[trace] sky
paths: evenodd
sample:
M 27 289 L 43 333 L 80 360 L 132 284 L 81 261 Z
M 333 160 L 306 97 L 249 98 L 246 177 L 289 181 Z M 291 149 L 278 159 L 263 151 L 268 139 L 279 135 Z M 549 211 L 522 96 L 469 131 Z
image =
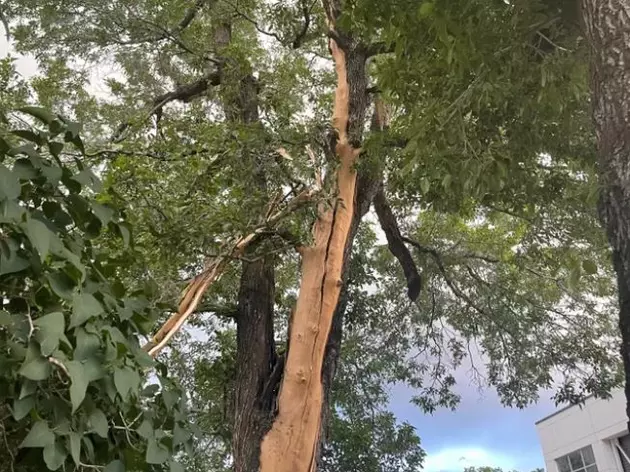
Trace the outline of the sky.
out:
M 457 410 L 440 409 L 430 416 L 408 401 L 413 393 L 404 387 L 393 387 L 391 393 L 390 408 L 399 419 L 406 421 L 413 425 L 421 439 L 421 443 L 427 454 L 424 471 L 429 472 L 454 472 L 470 466 L 487 466 L 500 467 L 507 471 L 513 469 L 523 472 L 529 472 L 538 467 L 545 467 L 534 423 L 557 409 L 547 394 L 543 394 L 537 404 L 523 410 L 502 407 L 495 391 L 488 389 L 481 391 L 462 375 L 458 380 L 458 392 L 461 396 L 461 401 Z
M 507 471 L 515 469 L 521 472 L 529 472 L 535 468 L 544 466 L 542 455 L 535 429 L 535 422 L 556 410 L 548 395 L 542 395 L 538 404 L 523 410 L 505 408 L 501 405 L 495 392 L 489 389 L 482 391 L 468 379 L 465 372 L 461 372 L 458 376 L 458 392 L 461 396 L 461 403 L 456 411 L 441 409 L 430 415 L 424 413 L 417 407 L 409 402 L 412 392 L 403 386 L 392 387 L 390 408 L 400 421 L 407 421 L 416 428 L 427 455 L 424 466 L 425 472 L 458 472 L 469 466 L 487 466 L 500 467 Z M 27 77 L 33 75 L 36 71 L 35 61 L 27 58 L 20 58 L 17 63 L 18 72 Z M 5 36 L 0 35 L 0 58 L 5 57 L 10 51 Z

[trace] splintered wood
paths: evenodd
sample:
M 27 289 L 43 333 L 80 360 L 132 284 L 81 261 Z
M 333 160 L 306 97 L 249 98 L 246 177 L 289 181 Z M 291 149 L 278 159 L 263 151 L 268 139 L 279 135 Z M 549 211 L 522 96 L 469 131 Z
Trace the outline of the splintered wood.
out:
M 347 132 L 349 116 L 349 92 L 345 54 L 335 41 L 331 39 L 330 44 L 337 76 L 333 121 L 338 134 L 336 150 L 340 163 L 337 173 L 338 198 L 333 208 L 320 205 L 317 220 L 314 226 L 314 244 L 302 250 L 302 280 L 291 327 L 288 356 L 278 400 L 278 414 L 269 432 L 265 437 L 261 446 L 261 472 L 314 472 L 320 428 L 323 394 L 321 375 L 327 341 L 336 307 L 340 296 L 345 247 L 350 231 L 354 208 L 356 177 L 355 165 L 360 149 L 353 148 L 349 141 Z

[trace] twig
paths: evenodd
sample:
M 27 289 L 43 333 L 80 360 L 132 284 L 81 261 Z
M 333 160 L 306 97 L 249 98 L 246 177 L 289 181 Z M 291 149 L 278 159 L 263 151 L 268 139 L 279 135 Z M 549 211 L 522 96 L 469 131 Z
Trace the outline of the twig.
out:
M 28 307 L 28 310 L 26 314 L 29 324 L 29 329 L 28 338 L 26 339 L 30 340 L 33 334 L 35 329 L 34 326 L 30 311 L 30 304 Z
M 55 358 L 51 356 L 49 358 L 48 356 L 48 361 L 61 369 L 65 374 L 70 379 L 70 375 L 66 367 L 62 362 Z

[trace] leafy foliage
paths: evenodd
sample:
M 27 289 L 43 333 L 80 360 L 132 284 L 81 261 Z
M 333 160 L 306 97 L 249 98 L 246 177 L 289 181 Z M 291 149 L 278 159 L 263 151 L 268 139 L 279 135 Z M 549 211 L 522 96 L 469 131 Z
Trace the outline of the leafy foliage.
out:
M 129 226 L 113 203 L 112 195 L 102 194 L 99 179 L 73 152 L 65 150 L 70 143 L 82 153 L 83 146 L 76 124 L 43 108 L 25 107 L 19 112 L 34 124 L 29 128 L 5 131 L 0 138 L 0 209 L 0 284 L 3 294 L 0 315 L 0 410 L 2 414 L 1 432 L 7 461 L 20 469 L 41 470 L 42 458 L 48 470 L 56 470 L 66 465 L 80 468 L 104 466 L 111 471 L 136 470 L 143 461 L 156 465 L 172 461 L 175 454 L 191 441 L 172 434 L 174 430 L 188 430 L 185 398 L 178 387 L 165 376 L 164 366 L 157 364 L 141 349 L 139 337 L 147 333 L 160 309 L 147 298 L 148 291 L 128 291 L 119 278 L 125 270 L 124 261 L 134 257 L 129 238 Z M 161 373 L 156 382 L 147 384 L 146 371 L 157 367 Z

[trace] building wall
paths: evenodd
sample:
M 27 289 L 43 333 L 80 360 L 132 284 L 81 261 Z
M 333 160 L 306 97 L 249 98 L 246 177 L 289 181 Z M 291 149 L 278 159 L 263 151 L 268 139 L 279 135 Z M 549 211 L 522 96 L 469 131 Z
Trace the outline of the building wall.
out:
M 613 438 L 627 434 L 625 411 L 625 398 L 622 390 L 616 390 L 610 400 L 597 399 L 593 397 L 588 398 L 582 406 L 573 406 L 560 410 L 554 414 L 538 422 L 536 426 L 545 460 L 545 467 L 547 472 L 559 472 L 554 460 L 587 445 L 592 446 L 599 472 L 621 472 L 621 467 L 616 450 L 611 442 Z

